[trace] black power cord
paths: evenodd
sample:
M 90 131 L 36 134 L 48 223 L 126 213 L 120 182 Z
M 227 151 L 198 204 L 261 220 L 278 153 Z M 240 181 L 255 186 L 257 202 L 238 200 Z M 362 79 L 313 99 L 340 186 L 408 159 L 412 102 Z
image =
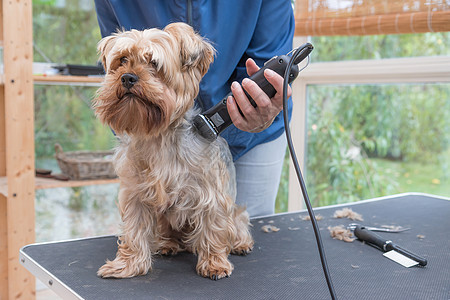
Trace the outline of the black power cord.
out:
M 318 225 L 311 205 L 303 178 L 294 149 L 289 126 L 287 101 L 288 99 L 287 95 L 289 75 L 291 68 L 295 61 L 302 53 L 304 49 L 298 47 L 293 53 L 290 59 L 284 75 L 283 88 L 283 113 L 285 129 L 288 146 L 293 163 L 302 192 L 305 203 L 310 217 L 318 248 L 323 270 L 326 280 L 331 297 L 333 300 L 337 299 L 334 288 L 328 268 L 327 262 Z M 308 64 L 309 62 L 309 56 L 308 58 Z

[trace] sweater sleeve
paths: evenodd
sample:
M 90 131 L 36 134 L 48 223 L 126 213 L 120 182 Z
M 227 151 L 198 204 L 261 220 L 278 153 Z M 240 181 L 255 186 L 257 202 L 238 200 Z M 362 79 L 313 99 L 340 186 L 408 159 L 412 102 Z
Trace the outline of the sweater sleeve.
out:
M 102 37 L 108 36 L 117 31 L 120 27 L 117 19 L 113 9 L 109 1 L 107 0 L 95 0 L 95 5 L 97 16 L 97 18 L 101 33 Z
M 237 69 L 236 79 L 240 81 L 247 76 L 245 65 L 245 61 L 249 58 L 254 59 L 258 66 L 262 66 L 265 62 L 274 56 L 285 54 L 292 50 L 292 45 L 295 28 L 295 21 L 291 1 L 287 0 L 262 1 L 256 26 L 250 43 Z

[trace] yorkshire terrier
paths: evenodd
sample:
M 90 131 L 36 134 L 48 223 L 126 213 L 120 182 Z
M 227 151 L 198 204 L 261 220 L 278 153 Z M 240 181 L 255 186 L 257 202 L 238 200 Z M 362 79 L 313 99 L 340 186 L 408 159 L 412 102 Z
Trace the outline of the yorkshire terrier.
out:
M 97 44 L 106 75 L 93 103 L 96 115 L 101 122 L 111 127 L 120 141 L 115 151 L 114 162 L 116 172 L 120 179 L 119 206 L 122 224 L 116 257 L 112 262 L 108 260 L 96 273 L 102 277 L 126 278 L 146 274 L 152 268 L 152 254 L 175 254 L 181 251 L 193 252 L 198 258 L 196 269 L 198 274 L 215 280 L 230 276 L 234 267 L 228 259 L 229 253 L 243 255 L 249 253 L 253 247 L 248 214 L 245 209 L 235 204 L 235 171 L 227 143 L 220 137 L 212 143 L 197 134 L 191 122 L 195 115 L 194 100 L 199 91 L 199 83 L 213 61 L 215 53 L 214 48 L 188 25 L 183 23 L 171 23 L 163 29 L 135 30 L 120 32 L 104 38 Z

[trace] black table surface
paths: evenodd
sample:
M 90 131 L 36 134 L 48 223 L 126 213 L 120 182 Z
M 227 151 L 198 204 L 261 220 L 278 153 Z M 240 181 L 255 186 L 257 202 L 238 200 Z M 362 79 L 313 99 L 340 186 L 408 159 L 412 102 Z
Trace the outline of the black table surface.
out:
M 303 211 L 252 219 L 252 233 L 255 240 L 254 251 L 246 256 L 229 256 L 235 268 L 231 277 L 215 281 L 198 276 L 195 271 L 196 256 L 189 253 L 181 253 L 174 256 L 154 256 L 153 270 L 146 275 L 128 279 L 102 279 L 96 276 L 97 269 L 108 259 L 114 259 L 117 248 L 117 240 L 115 236 L 98 237 L 67 241 L 28 245 L 21 249 L 21 263 L 63 298 L 102 299 L 330 299 L 310 221 L 302 220 L 308 212 Z M 318 221 L 333 282 L 338 299 L 450 299 L 450 200 L 422 194 L 404 194 L 339 206 L 319 208 L 314 211 L 324 218 Z M 406 268 L 384 257 L 381 251 L 357 240 L 351 243 L 331 239 L 327 226 L 346 225 L 354 222 L 348 219 L 337 219 L 333 217 L 334 211 L 347 207 L 363 215 L 364 221 L 359 223 L 369 226 L 393 225 L 412 228 L 402 233 L 377 233 L 382 236 L 427 259 L 427 266 Z M 266 233 L 260 228 L 268 224 L 278 227 L 279 231 Z

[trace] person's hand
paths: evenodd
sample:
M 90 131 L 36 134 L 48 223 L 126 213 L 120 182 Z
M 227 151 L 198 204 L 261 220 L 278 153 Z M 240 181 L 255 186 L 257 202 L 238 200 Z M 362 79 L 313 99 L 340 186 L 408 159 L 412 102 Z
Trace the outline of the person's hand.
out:
M 261 132 L 270 126 L 275 118 L 283 108 L 283 79 L 279 74 L 267 68 L 264 72 L 264 76 L 277 92 L 273 98 L 269 98 L 261 88 L 253 81 L 247 78 L 242 81 L 242 87 L 238 82 L 233 82 L 231 89 L 234 97 L 230 96 L 227 100 L 227 107 L 231 120 L 236 127 L 244 131 L 251 132 Z M 251 58 L 246 61 L 247 72 L 250 77 L 260 69 Z M 253 99 L 258 107 L 253 107 L 244 92 L 243 88 Z M 291 97 L 291 89 L 288 85 L 288 97 Z M 239 113 L 238 106 L 242 110 L 243 116 Z

